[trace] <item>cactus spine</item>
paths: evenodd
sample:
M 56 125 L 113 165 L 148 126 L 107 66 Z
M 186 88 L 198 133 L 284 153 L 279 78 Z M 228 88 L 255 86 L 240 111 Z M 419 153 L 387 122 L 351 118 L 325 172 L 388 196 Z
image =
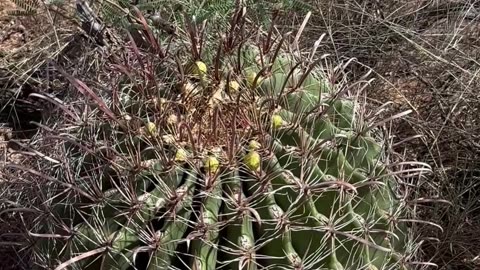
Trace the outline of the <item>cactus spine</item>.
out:
M 156 54 L 135 55 L 126 47 L 123 53 L 129 64 L 115 63 L 122 66 L 122 98 L 118 104 L 110 103 L 110 110 L 129 116 L 121 124 L 111 119 L 105 132 L 98 130 L 97 138 L 105 143 L 104 152 L 92 154 L 73 145 L 70 154 L 83 157 L 67 167 L 83 176 L 73 183 L 74 190 L 45 203 L 54 208 L 46 226 L 38 226 L 39 234 L 63 236 L 40 239 L 36 252 L 40 261 L 51 267 L 59 265 L 87 269 L 128 269 L 133 266 L 142 269 L 393 269 L 406 266 L 403 261 L 408 243 L 405 227 L 396 221 L 405 214 L 405 207 L 395 195 L 397 184 L 388 167 L 383 164 L 382 145 L 364 128 L 366 123 L 358 122 L 355 100 L 339 94 L 343 89 L 329 81 L 317 62 L 302 64 L 290 53 L 285 39 L 275 43 L 270 35 L 261 35 L 265 43 L 257 44 L 252 37 L 240 41 L 241 29 L 232 27 L 218 43 L 205 42 L 204 46 L 217 53 L 212 56 L 205 55 L 200 61 L 196 40 L 189 40 L 195 55 L 188 59 L 174 58 L 189 53 L 181 45 L 161 59 Z M 84 163 L 88 155 L 97 166 L 87 166 L 96 173 L 94 178 Z M 73 135 L 82 138 L 84 130 L 71 130 Z M 232 26 L 244 18 L 237 11 Z M 160 70 L 151 70 L 158 62 L 162 63 Z M 88 124 L 96 128 L 96 118 Z

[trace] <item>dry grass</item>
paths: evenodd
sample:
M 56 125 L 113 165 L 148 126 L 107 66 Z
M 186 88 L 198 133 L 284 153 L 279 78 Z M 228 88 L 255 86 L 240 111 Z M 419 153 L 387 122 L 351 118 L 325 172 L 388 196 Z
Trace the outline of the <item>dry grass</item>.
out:
M 35 132 L 35 127 L 29 124 L 28 121 L 41 121 L 41 109 L 45 108 L 40 99 L 28 96 L 33 93 L 40 94 L 62 95 L 63 86 L 58 79 L 58 74 L 54 73 L 49 63 L 52 59 L 59 59 L 58 55 L 65 54 L 70 44 L 76 42 L 72 37 L 77 27 L 73 20 L 72 0 L 67 0 L 60 6 L 46 6 L 39 4 L 36 14 L 31 16 L 15 16 L 11 13 L 21 9 L 9 0 L 0 2 L 0 124 L 2 128 L 10 133 L 9 139 L 18 139 L 25 143 Z M 8 143 L 2 142 L 4 148 Z M 14 145 L 8 142 L 9 146 Z
M 31 136 L 36 132 L 35 127 L 28 121 L 41 121 L 41 109 L 45 109 L 44 105 L 40 104 L 38 99 L 28 97 L 32 93 L 47 93 L 62 94 L 52 83 L 55 79 L 55 74 L 49 72 L 48 61 L 56 57 L 69 43 L 72 32 L 76 27 L 71 20 L 71 1 L 66 1 L 61 15 L 55 11 L 55 7 L 47 8 L 43 6 L 39 7 L 35 16 L 14 16 L 10 13 L 18 9 L 11 0 L 2 0 L 0 4 L 0 156 L 0 269 L 10 270 L 19 269 L 31 269 L 29 252 L 19 244 L 24 240 L 21 236 L 25 234 L 22 224 L 27 223 L 31 214 L 20 211 L 6 211 L 17 206 L 14 202 L 20 202 L 28 195 L 28 191 L 19 189 L 4 167 L 5 163 L 19 163 L 26 162 L 25 149 L 18 145 L 28 146 L 31 142 Z

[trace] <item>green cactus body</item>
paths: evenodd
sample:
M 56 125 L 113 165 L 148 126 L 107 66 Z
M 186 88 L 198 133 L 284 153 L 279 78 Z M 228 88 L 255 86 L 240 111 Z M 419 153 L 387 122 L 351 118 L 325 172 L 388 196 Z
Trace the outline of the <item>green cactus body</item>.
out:
M 167 100 L 162 106 L 144 107 L 152 97 L 139 94 L 127 100 L 129 109 L 135 108 L 142 123 L 148 123 L 146 115 L 156 115 L 155 135 L 112 127 L 107 137 L 114 138 L 113 148 L 132 164 L 156 156 L 156 165 L 152 169 L 126 165 L 114 177 L 97 180 L 104 183 L 102 192 L 112 191 L 97 203 L 92 201 L 80 220 L 75 213 L 73 241 L 62 239 L 46 239 L 38 248 L 38 254 L 52 252 L 54 243 L 65 248 L 56 250 L 57 258 L 49 258 L 49 265 L 70 260 L 74 257 L 102 247 L 109 247 L 95 256 L 87 256 L 71 265 L 80 267 L 89 265 L 89 269 L 99 269 L 101 264 L 109 269 L 187 269 L 205 270 L 224 269 L 396 269 L 408 243 L 405 229 L 392 223 L 406 210 L 393 194 L 396 184 L 383 163 L 383 148 L 375 138 L 358 130 L 355 101 L 343 96 L 334 97 L 338 90 L 319 69 L 302 66 L 284 49 L 277 55 L 274 48 L 263 52 L 250 40 L 246 45 L 223 51 L 220 58 L 205 56 L 194 76 L 185 76 L 186 80 L 197 80 L 201 74 L 200 95 L 188 98 L 177 91 L 170 75 L 164 78 L 166 87 L 173 85 L 171 89 L 159 89 L 161 93 L 176 93 L 162 98 Z M 210 103 L 206 100 L 216 80 L 227 82 L 226 73 L 235 81 L 235 91 L 239 99 Z M 173 111 L 179 116 L 179 123 L 162 124 Z M 78 188 L 85 190 L 92 188 L 84 181 Z M 78 210 L 72 198 L 70 208 Z M 159 74 L 155 82 L 163 79 Z M 212 75 L 218 67 L 219 74 Z

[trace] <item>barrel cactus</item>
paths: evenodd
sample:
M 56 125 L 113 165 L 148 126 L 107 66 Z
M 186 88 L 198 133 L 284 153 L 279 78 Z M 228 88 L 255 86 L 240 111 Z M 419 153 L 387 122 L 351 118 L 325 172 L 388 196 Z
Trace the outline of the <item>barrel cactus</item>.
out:
M 385 164 L 385 152 L 380 139 L 372 135 L 371 124 L 359 115 L 355 96 L 348 96 L 348 86 L 336 83 L 320 63 L 292 53 L 286 38 L 276 38 L 272 31 L 249 37 L 240 26 L 243 13 L 239 9 L 232 20 L 232 27 L 216 40 L 202 40 L 196 25 L 189 25 L 186 37 L 167 48 L 162 41 L 151 45 L 150 50 L 141 51 L 131 42 L 112 61 L 111 76 L 117 82 L 109 98 L 104 98 L 76 80 L 71 81 L 96 101 L 94 106 L 88 106 L 88 120 L 76 125 L 66 122 L 68 129 L 57 128 L 47 132 L 65 131 L 56 137 L 58 150 L 71 161 L 51 168 L 52 176 L 44 191 L 46 198 L 41 208 L 48 212 L 32 230 L 37 264 L 54 269 L 360 269 L 407 269 L 409 240 L 407 227 L 401 220 L 408 214 L 407 207 L 397 194 L 399 187 L 392 167 Z

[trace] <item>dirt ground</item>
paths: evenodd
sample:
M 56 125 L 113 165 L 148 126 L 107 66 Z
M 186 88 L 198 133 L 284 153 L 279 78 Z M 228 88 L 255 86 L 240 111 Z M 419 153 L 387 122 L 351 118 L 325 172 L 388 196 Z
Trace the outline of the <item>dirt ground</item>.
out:
M 11 92 L 15 98 L 24 92 L 26 98 L 32 86 L 39 88 L 45 88 L 42 81 L 35 78 L 32 74 L 43 72 L 40 68 L 44 61 L 51 58 L 62 49 L 65 37 L 69 37 L 76 26 L 71 23 L 73 2 L 68 0 L 60 7 L 54 6 L 49 9 L 39 6 L 35 14 L 27 16 L 17 16 L 13 13 L 23 10 L 9 0 L 0 0 L 0 92 L 0 127 L 0 154 L 2 158 L 0 164 L 10 158 L 15 158 L 19 155 L 10 153 L 12 149 L 7 149 L 8 138 L 15 137 L 16 133 L 12 130 L 10 122 L 16 112 L 4 107 L 7 103 L 12 101 Z M 54 12 L 61 9 L 61 12 Z
M 0 56 L 7 54 L 14 50 L 18 49 L 20 47 L 25 44 L 25 28 L 19 21 L 19 20 L 9 15 L 9 12 L 16 10 L 16 6 L 11 2 L 6 0 L 0 2 Z

